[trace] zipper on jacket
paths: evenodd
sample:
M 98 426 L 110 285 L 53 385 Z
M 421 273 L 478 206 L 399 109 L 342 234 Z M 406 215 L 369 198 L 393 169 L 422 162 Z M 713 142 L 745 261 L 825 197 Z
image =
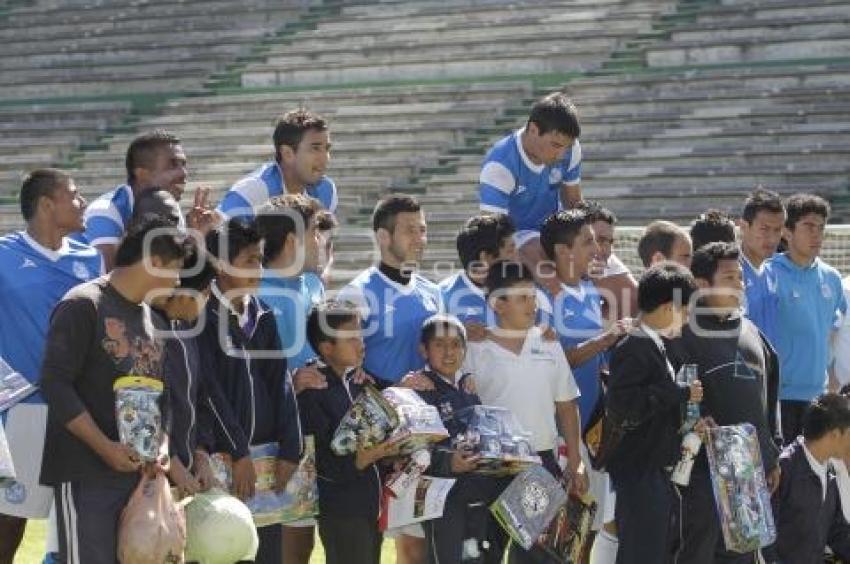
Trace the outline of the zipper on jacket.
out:
M 248 375 L 251 399 L 251 423 L 248 441 L 249 447 L 252 443 L 255 430 L 255 416 L 256 408 L 255 401 L 254 381 L 250 363 L 252 359 L 244 347 L 245 346 L 240 344 L 240 347 L 243 353 Z
M 184 342 L 177 335 L 172 323 L 172 332 L 180 344 L 183 352 L 183 358 L 187 376 L 187 402 L 189 406 L 190 417 L 190 421 L 186 431 L 186 445 L 188 453 L 189 469 L 192 467 L 194 460 L 194 454 L 190 444 L 192 431 L 195 424 L 196 410 L 191 398 L 192 380 L 192 376 L 189 364 L 188 356 L 188 352 Z

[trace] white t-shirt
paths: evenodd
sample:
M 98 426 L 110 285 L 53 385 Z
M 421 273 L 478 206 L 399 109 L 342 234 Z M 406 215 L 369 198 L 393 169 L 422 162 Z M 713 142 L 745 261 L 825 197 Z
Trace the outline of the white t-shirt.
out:
M 469 344 L 463 371 L 473 374 L 478 395 L 483 404 L 506 408 L 513 412 L 525 430 L 531 433 L 533 446 L 538 451 L 552 450 L 555 446 L 557 431 L 555 415 L 555 402 L 565 402 L 576 399 L 580 394 L 560 342 L 543 340 L 541 329 L 534 327 L 529 332 L 521 352 L 517 355 L 491 340 Z
M 835 376 L 841 386 L 850 384 L 850 313 L 842 315 L 833 344 L 833 352 L 835 359 Z M 842 284 L 846 300 L 850 300 L 850 276 L 843 279 Z

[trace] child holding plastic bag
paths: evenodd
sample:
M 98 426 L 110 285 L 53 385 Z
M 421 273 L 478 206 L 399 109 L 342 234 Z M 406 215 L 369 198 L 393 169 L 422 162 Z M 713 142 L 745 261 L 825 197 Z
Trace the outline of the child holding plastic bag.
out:
M 183 555 L 186 543 L 186 523 L 183 508 L 173 498 L 168 481 L 159 468 L 154 468 L 144 472 L 142 478 L 121 515 L 118 538 L 118 560 L 123 564 L 158 564 L 169 563 L 178 564 L 184 562 Z

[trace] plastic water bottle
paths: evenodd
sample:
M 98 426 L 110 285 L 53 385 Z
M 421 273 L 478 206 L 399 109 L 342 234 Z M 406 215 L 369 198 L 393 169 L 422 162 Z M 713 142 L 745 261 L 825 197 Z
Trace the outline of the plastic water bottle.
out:
M 677 375 L 677 382 L 685 385 L 689 387 L 698 379 L 698 364 L 685 364 L 680 369 Z M 685 432 L 691 430 L 699 419 L 700 415 L 699 406 L 697 403 L 689 401 L 686 407 L 686 415 L 685 420 L 680 431 Z

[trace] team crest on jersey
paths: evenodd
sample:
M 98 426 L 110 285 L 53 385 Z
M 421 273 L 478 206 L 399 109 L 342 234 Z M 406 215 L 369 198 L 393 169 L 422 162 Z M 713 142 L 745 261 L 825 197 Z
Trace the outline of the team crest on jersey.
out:
M 13 481 L 5 487 L 5 499 L 8 503 L 17 505 L 21 504 L 25 501 L 27 496 L 26 491 L 26 486 L 22 483 L 18 481 Z
M 554 168 L 550 171 L 549 180 L 549 184 L 557 184 L 561 182 L 563 178 L 562 172 L 561 172 L 560 168 Z
M 824 283 L 823 283 L 821 287 L 822 294 L 825 299 L 831 299 L 833 298 L 833 294 L 832 290 L 828 284 Z
M 83 263 L 79 261 L 74 261 L 72 267 L 73 272 L 75 276 L 79 279 L 87 280 L 91 278 L 91 274 L 87 266 Z
M 20 267 L 21 268 L 34 268 L 38 266 L 35 262 L 28 258 L 24 258 L 24 259 Z

